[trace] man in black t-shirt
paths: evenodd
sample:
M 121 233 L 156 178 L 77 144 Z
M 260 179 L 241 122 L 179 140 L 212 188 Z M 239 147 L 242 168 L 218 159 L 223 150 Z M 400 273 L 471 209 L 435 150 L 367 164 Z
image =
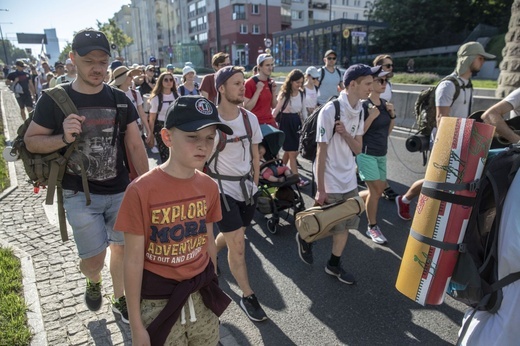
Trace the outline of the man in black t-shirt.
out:
M 33 96 L 35 99 L 36 93 L 34 85 L 29 74 L 23 70 L 26 66 L 24 62 L 20 60 L 16 62 L 16 71 L 12 72 L 7 76 L 6 85 L 10 86 L 15 93 L 17 101 L 19 106 L 22 119 L 25 120 L 26 118 L 26 113 L 25 108 L 27 108 L 27 112 L 32 111 L 33 107 Z
M 34 117 L 25 136 L 26 148 L 34 153 L 48 153 L 65 148 L 73 142 L 78 141 L 78 151 L 74 152 L 67 164 L 67 169 L 62 182 L 64 193 L 64 207 L 67 213 L 67 218 L 72 228 L 80 259 L 80 269 L 87 279 L 85 302 L 90 311 L 98 311 L 102 305 L 101 282 L 101 273 L 104 263 L 107 246 L 111 251 L 110 269 L 114 291 L 112 298 L 112 309 L 121 316 L 123 322 L 128 323 L 128 317 L 124 295 L 123 273 L 124 237 L 122 233 L 115 231 L 113 227 L 129 178 L 128 172 L 123 164 L 123 148 L 117 139 L 113 145 L 114 130 L 119 129 L 116 120 L 117 111 L 116 102 L 116 93 L 124 93 L 103 83 L 108 66 L 110 54 L 110 45 L 105 35 L 101 32 L 90 29 L 78 31 L 73 40 L 70 57 L 77 70 L 77 78 L 71 83 L 63 86 L 77 107 L 79 114 L 72 114 L 64 118 L 63 114 L 49 96 L 44 93 L 36 107 Z M 148 171 L 148 162 L 145 150 L 136 121 L 138 116 L 130 100 L 125 96 L 127 107 L 127 125 L 123 141 L 138 176 Z M 77 173 L 81 160 L 86 172 L 91 200 L 91 204 L 87 206 L 80 174 Z

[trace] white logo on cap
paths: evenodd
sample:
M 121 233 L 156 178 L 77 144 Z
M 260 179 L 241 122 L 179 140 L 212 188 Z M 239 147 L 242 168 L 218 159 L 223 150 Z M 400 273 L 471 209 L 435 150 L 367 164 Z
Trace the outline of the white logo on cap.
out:
M 209 101 L 205 99 L 200 99 L 195 102 L 195 107 L 199 112 L 200 113 L 206 115 L 210 115 L 213 113 L 213 109 Z

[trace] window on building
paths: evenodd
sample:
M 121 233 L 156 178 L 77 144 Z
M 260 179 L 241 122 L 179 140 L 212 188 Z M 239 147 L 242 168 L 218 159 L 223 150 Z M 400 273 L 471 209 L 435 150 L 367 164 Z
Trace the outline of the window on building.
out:
M 233 6 L 233 12 L 232 19 L 235 20 L 244 20 L 246 19 L 245 6 L 244 4 L 236 4 L 234 5 Z
M 361 5 L 361 1 L 359 0 L 354 0 L 354 6 L 355 6 L 359 7 Z
M 294 20 L 302 20 L 304 15 L 304 12 L 302 11 L 297 11 L 293 10 L 292 12 L 291 10 L 291 18 Z
M 194 3 L 189 5 L 188 14 L 188 18 L 190 18 L 196 15 L 196 4 Z
M 254 24 L 252 26 L 252 33 L 255 34 L 260 34 L 260 25 Z
M 343 18 L 346 19 L 348 18 L 348 12 L 343 12 Z
M 354 19 L 357 19 L 355 20 L 359 19 L 359 13 L 355 13 L 354 15 Z
M 247 24 L 240 24 L 240 34 L 247 34 L 248 32 L 248 28 Z
M 259 7 L 259 5 L 257 4 L 252 4 L 252 12 L 250 13 L 255 14 L 260 14 Z

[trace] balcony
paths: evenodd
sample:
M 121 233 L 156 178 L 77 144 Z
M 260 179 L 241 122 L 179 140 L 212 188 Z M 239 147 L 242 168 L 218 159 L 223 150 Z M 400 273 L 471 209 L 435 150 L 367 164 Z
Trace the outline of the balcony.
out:
M 312 9 L 327 9 L 329 5 L 329 3 L 322 2 L 310 1 L 309 2 L 308 7 Z
M 232 20 L 245 20 L 246 18 L 246 14 L 244 13 L 233 13 L 232 16 Z

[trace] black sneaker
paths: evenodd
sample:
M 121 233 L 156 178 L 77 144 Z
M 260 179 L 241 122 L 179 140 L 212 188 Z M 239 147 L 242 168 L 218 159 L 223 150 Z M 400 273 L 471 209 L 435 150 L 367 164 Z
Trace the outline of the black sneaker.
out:
M 266 314 L 260 305 L 254 293 L 247 297 L 242 297 L 240 301 L 240 305 L 246 314 L 252 321 L 256 321 L 258 322 L 262 321 L 267 320 Z
M 120 297 L 119 299 L 115 299 L 113 295 L 111 299 L 112 308 L 113 312 L 114 312 L 119 315 L 120 315 L 122 322 L 129 324 L 128 315 L 127 305 L 125 296 Z
M 98 311 L 101 307 L 102 303 L 101 288 L 102 286 L 101 281 L 97 283 L 92 283 L 87 277 L 87 283 L 84 298 L 85 302 L 87 306 L 90 311 Z
M 299 233 L 296 233 L 296 240 L 298 248 L 298 252 L 299 256 L 303 262 L 310 265 L 313 264 L 312 243 L 308 243 L 303 240 L 299 235 Z
M 341 266 L 341 264 L 337 266 L 331 266 L 328 262 L 325 268 L 325 272 L 330 275 L 337 277 L 339 281 L 350 285 L 355 283 L 355 279 L 353 275 L 349 273 L 345 272 Z
M 383 192 L 381 196 L 387 200 L 394 201 L 398 195 L 391 187 L 387 187 Z

